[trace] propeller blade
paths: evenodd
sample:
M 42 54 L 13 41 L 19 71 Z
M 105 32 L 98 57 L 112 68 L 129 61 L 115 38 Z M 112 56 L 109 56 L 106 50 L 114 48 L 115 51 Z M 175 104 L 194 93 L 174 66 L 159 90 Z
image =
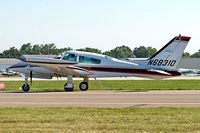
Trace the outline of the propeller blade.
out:
M 32 69 L 30 72 L 30 83 L 32 86 L 32 76 L 33 78 Z

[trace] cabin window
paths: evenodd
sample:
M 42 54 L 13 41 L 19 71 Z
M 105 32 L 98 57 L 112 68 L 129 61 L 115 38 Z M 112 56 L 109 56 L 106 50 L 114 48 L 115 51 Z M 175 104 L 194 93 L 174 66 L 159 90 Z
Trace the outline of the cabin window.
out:
M 79 56 L 79 62 L 81 63 L 85 63 L 96 64 L 100 64 L 101 62 L 101 60 L 89 57 L 83 56 Z
M 63 60 L 72 61 L 72 62 L 76 62 L 77 56 L 74 54 L 65 54 L 63 58 Z

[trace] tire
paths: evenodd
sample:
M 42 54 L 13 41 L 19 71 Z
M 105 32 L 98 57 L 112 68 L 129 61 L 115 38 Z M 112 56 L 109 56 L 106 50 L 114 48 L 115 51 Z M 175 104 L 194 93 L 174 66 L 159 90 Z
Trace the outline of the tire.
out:
M 80 90 L 83 91 L 87 91 L 88 89 L 88 83 L 86 82 L 81 82 L 79 86 Z
M 67 87 L 67 82 L 64 86 L 64 90 L 68 92 L 74 91 L 73 90 L 74 88 L 72 84 L 72 87 Z
M 22 89 L 24 92 L 28 92 L 30 89 L 30 88 L 29 84 L 23 84 Z

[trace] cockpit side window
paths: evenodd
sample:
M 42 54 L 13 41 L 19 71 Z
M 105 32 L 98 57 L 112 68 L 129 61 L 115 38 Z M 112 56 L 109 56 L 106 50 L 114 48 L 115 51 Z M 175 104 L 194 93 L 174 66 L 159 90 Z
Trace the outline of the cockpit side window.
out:
M 80 64 L 81 63 L 85 63 L 96 64 L 100 64 L 101 62 L 101 60 L 89 57 L 85 56 L 81 56 L 80 54 L 79 59 Z
M 65 60 L 69 61 L 76 62 L 77 56 L 74 54 L 65 54 L 62 59 Z
M 106 55 L 105 58 L 111 60 L 114 58 Z

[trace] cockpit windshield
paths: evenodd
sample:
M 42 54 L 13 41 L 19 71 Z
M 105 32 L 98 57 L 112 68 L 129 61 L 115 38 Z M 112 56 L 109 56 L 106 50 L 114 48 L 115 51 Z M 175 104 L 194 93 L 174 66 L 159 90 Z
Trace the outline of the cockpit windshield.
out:
M 55 57 L 55 59 L 61 59 L 63 56 L 65 52 L 64 52 L 60 54 Z
M 76 62 L 77 58 L 77 55 L 70 53 L 68 53 L 66 52 L 63 57 L 62 60 L 73 61 L 71 62 Z
M 77 60 L 77 55 L 72 53 L 66 52 L 64 52 L 55 57 L 55 59 L 60 59 L 69 61 L 76 62 Z

